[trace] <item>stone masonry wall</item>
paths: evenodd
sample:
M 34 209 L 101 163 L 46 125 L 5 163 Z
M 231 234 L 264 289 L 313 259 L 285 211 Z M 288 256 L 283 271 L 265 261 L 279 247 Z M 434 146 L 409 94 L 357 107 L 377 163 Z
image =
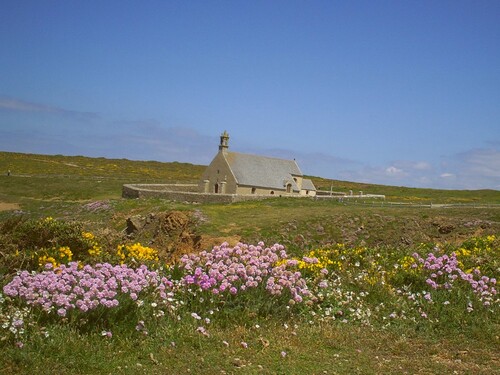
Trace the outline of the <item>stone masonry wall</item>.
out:
M 247 195 L 225 194 L 203 193 L 197 192 L 198 188 L 198 185 L 148 184 L 131 184 L 122 186 L 122 197 L 127 198 L 158 198 L 183 202 L 210 203 L 229 203 L 252 200 L 260 200 L 275 197 L 271 195 Z

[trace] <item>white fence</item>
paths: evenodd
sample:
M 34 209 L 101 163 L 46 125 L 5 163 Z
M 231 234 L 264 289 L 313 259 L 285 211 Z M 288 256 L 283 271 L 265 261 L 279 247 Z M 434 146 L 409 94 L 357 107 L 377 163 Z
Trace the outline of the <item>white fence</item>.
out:
M 379 207 L 422 208 L 436 209 L 445 208 L 500 208 L 500 204 L 496 204 L 492 203 L 490 204 L 468 203 L 423 203 L 401 202 L 392 202 L 383 200 L 381 201 L 371 200 L 373 201 L 367 201 L 363 199 L 342 199 L 343 197 L 331 197 L 344 205 L 353 205 L 368 206 Z

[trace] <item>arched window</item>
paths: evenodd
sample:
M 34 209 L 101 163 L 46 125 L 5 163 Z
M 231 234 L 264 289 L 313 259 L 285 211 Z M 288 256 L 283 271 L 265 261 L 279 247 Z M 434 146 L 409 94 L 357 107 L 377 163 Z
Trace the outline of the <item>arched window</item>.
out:
M 273 195 L 275 194 L 274 191 L 271 191 L 270 194 Z
M 219 185 L 217 182 L 214 186 L 214 190 L 216 194 L 219 193 Z
M 253 194 L 257 193 L 256 192 L 256 188 L 254 187 L 252 187 L 251 192 Z

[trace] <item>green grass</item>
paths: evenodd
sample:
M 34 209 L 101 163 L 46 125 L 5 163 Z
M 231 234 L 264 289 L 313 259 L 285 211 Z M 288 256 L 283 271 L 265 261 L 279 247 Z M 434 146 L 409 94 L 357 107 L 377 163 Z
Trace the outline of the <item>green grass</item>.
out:
M 273 199 L 262 202 L 244 202 L 228 206 L 208 205 L 199 208 L 209 219 L 201 228 L 204 232 L 219 236 L 240 236 L 242 240 L 252 242 L 264 238 L 269 242 L 280 242 L 293 249 L 303 249 L 337 242 L 353 244 L 362 242 L 368 245 L 390 245 L 394 246 L 424 242 L 456 242 L 478 231 L 485 234 L 499 233 L 500 210 L 496 208 L 463 208 L 445 209 L 382 207 L 342 205 L 334 201 L 317 201 L 290 199 Z M 440 223 L 448 223 L 453 229 L 448 233 L 440 233 Z
M 295 316 L 284 321 L 272 316 L 256 316 L 243 309 L 235 316 L 213 321 L 208 338 L 196 333 L 196 325 L 184 318 L 179 322 L 170 320 L 158 325 L 145 337 L 126 327 L 117 327 L 111 340 L 96 332 L 82 332 L 67 324 L 46 323 L 49 338 L 37 334 L 20 349 L 10 343 L 1 343 L 0 374 L 83 374 L 106 373 L 131 374 L 223 374 L 398 374 L 402 373 L 487 374 L 495 373 L 500 365 L 499 319 L 487 315 L 468 318 L 450 310 L 442 312 L 442 322 L 428 324 L 374 324 L 367 326 L 355 321 L 315 322 L 310 325 L 308 316 Z M 263 239 L 268 245 L 277 242 L 285 245 L 290 254 L 299 256 L 315 248 L 343 243 L 353 246 L 366 246 L 372 251 L 381 252 L 390 259 L 409 255 L 421 243 L 432 242 L 458 244 L 471 237 L 500 234 L 500 209 L 495 207 L 426 208 L 416 207 L 391 207 L 376 205 L 345 205 L 336 201 L 276 198 L 258 202 L 242 202 L 229 205 L 209 204 L 195 205 L 158 199 L 144 200 L 121 199 L 121 186 L 125 183 L 191 183 L 197 181 L 205 167 L 181 163 L 163 163 L 95 158 L 21 154 L 0 152 L 0 171 L 11 169 L 12 176 L 0 175 L 0 202 L 18 204 L 24 218 L 41 218 L 49 216 L 66 221 L 76 221 L 89 230 L 105 233 L 125 241 L 123 233 L 126 217 L 179 210 L 198 214 L 202 219 L 193 230 L 194 234 L 223 239 L 236 239 L 253 244 Z M 348 191 L 387 195 L 387 200 L 410 202 L 500 204 L 500 191 L 452 191 L 359 184 L 313 177 L 316 186 L 325 190 Z M 390 301 L 394 296 L 373 291 L 367 300 L 375 305 Z M 93 212 L 85 208 L 88 202 L 106 201 L 111 208 Z M 358 293 L 362 287 L 355 283 L 355 275 L 345 274 L 346 288 Z M 11 211 L 0 211 L 0 222 L 22 214 Z M 248 349 L 241 348 L 241 341 L 248 342 Z M 0 248 L 1 256 L 8 248 Z
M 499 191 L 495 190 L 444 190 L 424 188 L 413 188 L 361 183 L 326 179 L 318 177 L 310 177 L 318 190 L 328 191 L 348 192 L 352 190 L 354 194 L 359 194 L 359 190 L 366 194 L 381 194 L 386 196 L 386 200 L 390 201 L 394 201 L 418 203 L 439 203 L 486 204 L 500 204 L 500 198 Z
M 4 174 L 10 169 L 12 176 L 74 176 L 110 179 L 114 179 L 117 175 L 121 178 L 130 179 L 137 181 L 163 181 L 167 182 L 180 181 L 196 181 L 204 170 L 204 166 L 176 162 L 166 163 L 151 161 L 133 161 L 126 159 L 92 158 L 81 156 L 46 155 L 0 152 L 0 169 Z
M 112 374 L 215 374 L 226 373 L 255 374 L 410 374 L 422 373 L 465 374 L 491 374 L 497 372 L 499 361 L 498 355 L 480 342 L 461 335 L 446 338 L 430 337 L 412 334 L 408 335 L 350 326 L 300 326 L 296 329 L 287 329 L 272 322 L 261 326 L 258 330 L 239 327 L 215 330 L 209 338 L 198 338 L 181 331 L 162 331 L 157 336 L 139 339 L 125 338 L 106 339 L 99 335 L 82 335 L 63 327 L 56 330 L 48 340 L 28 344 L 23 350 L 7 349 L 3 352 L 4 360 L 0 371 L 5 374 Z M 248 342 L 248 349 L 244 349 L 239 345 L 242 340 Z M 286 351 L 286 357 L 281 356 L 281 351 Z M 229 342 L 227 348 L 222 341 Z
M 1 198 L 27 196 L 21 193 L 31 192 L 36 198 L 53 199 L 62 199 L 61 195 L 52 189 L 55 180 L 61 191 L 69 190 L 73 199 L 89 199 L 89 186 L 94 188 L 98 186 L 98 196 L 118 198 L 121 194 L 121 189 L 116 189 L 124 183 L 197 183 L 206 166 L 177 162 L 165 163 L 153 161 L 134 161 L 123 159 L 92 158 L 79 156 L 46 155 L 0 152 L 0 175 L 5 176 L 7 171 L 11 171 L 12 177 L 23 177 L 9 183 L 2 179 L 0 187 Z M 500 192 L 495 190 L 445 190 L 412 188 L 359 183 L 327 179 L 310 176 L 318 190 L 348 192 L 352 190 L 356 195 L 360 190 L 367 194 L 385 194 L 387 200 L 421 203 L 453 203 L 500 204 Z M 21 188 L 19 193 L 15 187 Z

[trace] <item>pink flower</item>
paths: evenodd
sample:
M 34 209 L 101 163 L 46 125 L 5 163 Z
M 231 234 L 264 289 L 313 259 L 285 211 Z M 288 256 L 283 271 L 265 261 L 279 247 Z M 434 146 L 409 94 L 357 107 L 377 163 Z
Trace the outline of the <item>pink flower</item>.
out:
M 192 313 L 191 314 L 191 315 L 194 319 L 199 320 L 202 318 L 196 313 L 194 312 Z
M 58 315 L 63 317 L 66 316 L 66 309 L 62 308 L 61 308 L 57 310 L 57 313 Z
M 142 321 L 139 321 L 135 328 L 137 331 L 141 331 L 144 330 L 145 326 L 144 321 L 140 320 Z
M 110 331 L 102 331 L 101 334 L 103 337 L 111 338 L 112 336 L 112 332 Z
M 203 335 L 207 337 L 209 337 L 210 336 L 208 332 L 204 327 L 200 326 L 196 329 L 198 330 L 196 331 Z

